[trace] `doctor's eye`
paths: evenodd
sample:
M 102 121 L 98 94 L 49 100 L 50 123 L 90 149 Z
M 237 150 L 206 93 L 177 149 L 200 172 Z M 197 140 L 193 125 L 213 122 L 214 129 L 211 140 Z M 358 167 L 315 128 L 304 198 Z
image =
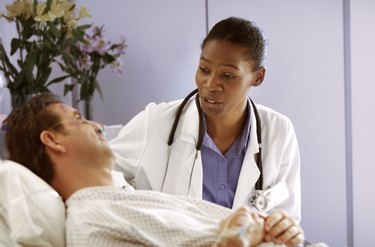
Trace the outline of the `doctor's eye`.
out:
M 200 66 L 199 69 L 201 72 L 207 74 L 205 73 L 209 73 L 209 70 L 206 68 L 202 66 Z
M 237 76 L 230 73 L 224 73 L 223 76 L 223 78 L 228 80 L 235 79 Z

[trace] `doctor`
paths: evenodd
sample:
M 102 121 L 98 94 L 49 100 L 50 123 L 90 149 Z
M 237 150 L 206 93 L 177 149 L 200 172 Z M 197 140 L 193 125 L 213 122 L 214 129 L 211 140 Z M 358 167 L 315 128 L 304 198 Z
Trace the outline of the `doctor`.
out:
M 126 178 L 138 189 L 146 189 L 201 198 L 229 208 L 238 208 L 243 205 L 249 206 L 268 213 L 279 208 L 299 222 L 301 213 L 300 182 L 300 159 L 297 141 L 292 123 L 287 117 L 267 107 L 253 103 L 248 96 L 250 89 L 261 84 L 265 76 L 264 60 L 266 56 L 267 43 L 260 29 L 252 22 L 239 18 L 231 17 L 217 23 L 202 42 L 202 50 L 196 75 L 196 83 L 198 90 L 184 100 L 158 104 L 151 103 L 122 128 L 117 138 L 109 143 L 116 156 L 117 169 L 123 172 Z

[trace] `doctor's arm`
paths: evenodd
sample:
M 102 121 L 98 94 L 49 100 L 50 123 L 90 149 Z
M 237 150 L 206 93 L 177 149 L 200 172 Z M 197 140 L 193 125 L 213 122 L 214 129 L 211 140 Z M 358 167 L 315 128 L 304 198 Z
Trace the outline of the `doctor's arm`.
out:
M 140 163 L 143 151 L 145 149 L 147 134 L 147 115 L 145 111 L 143 111 L 137 115 L 125 125 L 121 129 L 117 137 L 113 139 L 108 143 L 115 155 L 116 160 L 115 169 L 123 173 L 126 180 L 131 182 L 135 177 L 136 172 Z
M 301 217 L 301 195 L 300 172 L 300 158 L 298 144 L 292 123 L 288 119 L 288 123 L 285 130 L 285 140 L 283 148 L 283 155 L 278 178 L 279 181 L 285 181 L 287 185 L 289 194 L 289 198 L 279 205 L 278 205 L 277 209 L 269 213 L 265 220 L 265 241 L 271 241 L 276 244 L 284 244 L 288 246 L 295 246 L 304 242 L 304 232 L 299 224 Z
M 284 142 L 282 162 L 280 168 L 278 178 L 279 181 L 285 181 L 288 188 L 289 198 L 287 199 L 278 206 L 278 209 L 284 210 L 289 216 L 294 218 L 297 223 L 299 223 L 301 219 L 301 193 L 300 170 L 300 157 L 297 139 L 295 133 L 294 128 L 292 124 L 289 119 L 286 131 L 285 142 Z

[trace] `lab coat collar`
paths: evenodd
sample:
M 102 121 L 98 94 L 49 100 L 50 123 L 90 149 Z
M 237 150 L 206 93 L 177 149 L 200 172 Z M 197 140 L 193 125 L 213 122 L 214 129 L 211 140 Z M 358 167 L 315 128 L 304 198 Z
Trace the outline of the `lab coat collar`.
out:
M 198 151 L 196 161 L 193 169 L 191 185 L 188 194 L 188 196 L 199 198 L 201 199 L 203 195 L 203 170 L 201 158 L 201 151 Z
M 251 125 L 250 132 L 250 138 L 249 143 L 247 149 L 253 154 L 258 153 L 259 151 L 259 146 L 257 138 L 257 123 L 255 115 L 255 111 L 251 103 L 249 103 L 250 107 L 251 107 L 250 116 L 250 121 Z
M 185 108 L 186 109 L 183 113 L 183 117 L 180 118 L 181 130 L 181 135 L 184 135 L 189 134 L 195 137 L 193 138 L 187 138 L 186 141 L 196 146 L 197 145 L 199 129 L 199 113 L 195 103 L 195 97 L 192 97 L 187 104 Z M 192 142 L 193 139 L 195 143 Z M 178 133 L 177 130 L 176 133 Z
M 259 145 L 257 139 L 257 127 L 254 109 L 251 109 L 251 120 L 250 138 L 249 142 L 240 173 L 232 208 L 235 209 L 243 205 L 248 205 L 248 202 L 252 194 L 254 194 L 255 188 L 255 184 L 258 179 L 260 175 L 260 171 L 254 159 L 254 155 L 259 152 Z M 251 108 L 253 106 L 250 104 Z
M 187 104 L 182 113 L 173 143 L 171 147 L 172 149 L 177 148 L 179 141 L 185 142 L 184 149 L 178 151 L 180 155 L 172 154 L 171 152 L 170 158 L 174 160 L 171 162 L 166 175 L 163 192 L 174 194 L 187 195 L 194 197 L 202 198 L 203 172 L 200 151 L 196 153 L 196 147 L 198 139 L 199 127 L 199 114 L 195 102 L 195 97 L 192 97 Z M 176 177 L 178 174 L 182 174 L 180 178 Z M 174 168 L 173 164 L 179 165 Z
M 187 109 L 185 114 L 183 123 L 182 128 L 182 133 L 189 133 L 195 137 L 191 138 L 185 141 L 188 142 L 192 145 L 194 145 L 194 151 L 196 150 L 196 146 L 198 141 L 199 125 L 199 114 L 198 109 L 195 102 L 195 96 L 189 102 L 189 107 L 185 108 Z M 189 189 L 188 195 L 192 197 L 202 198 L 203 191 L 203 170 L 201 158 L 201 153 L 202 152 L 198 151 L 194 166 L 192 172 L 191 185 Z M 185 167 L 193 164 L 187 164 L 185 159 Z M 196 141 L 193 143 L 190 141 L 192 140 Z

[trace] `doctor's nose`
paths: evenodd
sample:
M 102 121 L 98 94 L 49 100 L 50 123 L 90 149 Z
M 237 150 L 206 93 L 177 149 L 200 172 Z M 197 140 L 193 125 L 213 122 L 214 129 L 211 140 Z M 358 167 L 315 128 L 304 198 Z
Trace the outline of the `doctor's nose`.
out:
M 210 91 L 220 91 L 222 90 L 222 86 L 219 80 L 214 75 L 210 75 L 205 78 L 204 85 L 205 88 Z

